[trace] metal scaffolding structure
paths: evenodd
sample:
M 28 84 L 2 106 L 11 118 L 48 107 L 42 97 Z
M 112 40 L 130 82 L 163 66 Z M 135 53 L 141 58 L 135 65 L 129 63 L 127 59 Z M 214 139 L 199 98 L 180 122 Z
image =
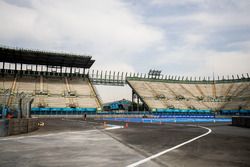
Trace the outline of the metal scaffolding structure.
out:
M 1 64 L 0 68 L 2 74 L 7 73 L 11 73 L 28 74 L 32 72 L 32 74 L 39 74 L 46 75 L 49 73 L 56 73 L 57 75 L 68 74 L 72 75 L 73 74 L 85 74 L 85 70 L 90 68 L 96 60 L 92 60 L 91 56 L 63 53 L 47 52 L 41 51 L 31 50 L 15 48 L 1 47 L 0 45 L 0 60 Z

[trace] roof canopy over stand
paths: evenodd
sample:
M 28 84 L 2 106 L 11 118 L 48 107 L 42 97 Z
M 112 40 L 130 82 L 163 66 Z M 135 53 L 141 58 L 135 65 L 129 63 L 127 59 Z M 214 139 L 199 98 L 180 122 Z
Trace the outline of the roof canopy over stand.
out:
M 47 52 L 41 51 L 30 50 L 2 47 L 0 45 L 0 62 L 7 63 L 22 64 L 41 65 L 52 66 L 69 67 L 82 68 L 86 69 L 91 67 L 95 61 L 95 60 L 90 59 L 92 58 L 91 56 L 79 55 L 64 53 Z

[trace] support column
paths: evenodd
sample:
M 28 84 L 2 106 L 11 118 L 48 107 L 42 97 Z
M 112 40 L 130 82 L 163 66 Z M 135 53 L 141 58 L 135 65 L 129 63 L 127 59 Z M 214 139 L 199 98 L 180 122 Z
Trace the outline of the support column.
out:
M 15 63 L 15 73 L 17 73 L 17 63 Z
M 2 76 L 4 76 L 5 64 L 5 62 L 3 62 L 3 68 L 1 70 Z
M 31 106 L 34 100 L 35 99 L 31 99 L 28 104 L 27 107 L 27 113 L 26 118 L 30 118 L 31 116 L 31 111 L 30 113 L 31 109 Z
M 23 73 L 22 68 L 23 70 L 23 64 L 21 62 L 20 73 L 21 77 Z
M 19 99 L 18 110 L 18 119 L 20 119 L 22 114 L 21 115 L 22 111 L 22 98 Z
M 60 66 L 60 71 L 62 77 L 62 66 Z
M 132 89 L 132 111 L 134 111 L 134 91 Z
M 70 77 L 72 77 L 72 67 L 70 67 Z
M 48 73 L 48 64 L 46 67 L 46 76 L 50 75 Z
M 137 94 L 137 111 L 139 111 L 139 96 Z

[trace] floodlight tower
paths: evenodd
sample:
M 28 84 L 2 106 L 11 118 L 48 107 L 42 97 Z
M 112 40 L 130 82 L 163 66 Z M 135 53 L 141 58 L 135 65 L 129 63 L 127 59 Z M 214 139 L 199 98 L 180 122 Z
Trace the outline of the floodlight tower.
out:
M 160 70 L 154 70 L 150 69 L 148 73 L 149 78 L 151 78 L 155 79 L 160 78 L 161 74 L 162 71 Z

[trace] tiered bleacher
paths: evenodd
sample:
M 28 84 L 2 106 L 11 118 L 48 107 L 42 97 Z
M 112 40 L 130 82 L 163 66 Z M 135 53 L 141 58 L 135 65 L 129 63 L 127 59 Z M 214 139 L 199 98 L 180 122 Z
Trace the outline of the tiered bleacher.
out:
M 96 111 L 101 109 L 101 101 L 95 88 L 93 82 L 100 84 L 124 85 L 124 76 L 127 82 L 132 89 L 132 111 L 139 111 L 139 99 L 142 103 L 142 108 L 149 113 L 161 115 L 184 115 L 203 114 L 203 116 L 210 116 L 216 113 L 242 115 L 250 115 L 250 79 L 248 75 L 231 79 L 212 80 L 208 79 L 198 80 L 186 79 L 178 77 L 174 77 L 164 78 L 160 75 L 160 71 L 151 70 L 148 75 L 129 75 L 121 73 L 119 77 L 119 73 L 111 75 L 111 71 L 107 75 L 107 71 L 99 73 L 100 78 L 97 71 L 96 78 L 90 78 L 89 72 L 87 72 L 94 62 L 90 56 L 72 54 L 48 52 L 20 49 L 14 48 L 0 47 L 0 65 L 1 70 L 0 81 L 0 104 L 6 108 L 20 110 L 20 97 L 24 95 L 30 99 L 31 107 L 31 113 L 35 115 L 63 115 L 91 113 L 96 113 Z M 138 99 L 136 103 L 133 100 L 135 94 Z M 137 108 L 133 106 L 137 103 Z
M 1 104 L 3 104 L 9 108 L 15 104 L 13 98 L 18 94 L 23 93 L 32 98 L 31 111 L 32 115 L 57 115 L 82 114 L 88 112 L 95 112 L 100 109 L 101 103 L 95 88 L 91 83 L 85 70 L 91 67 L 94 62 L 90 56 L 76 55 L 61 53 L 46 52 L 0 47 L 0 55 L 1 53 L 0 62 L 2 62 L 0 81 L 1 99 Z M 10 93 L 4 97 L 3 94 L 7 89 Z
M 146 104 L 146 105 L 150 111 L 154 111 L 160 113 L 167 113 L 171 114 L 176 113 L 186 114 L 191 113 L 200 113 L 204 114 L 215 113 L 215 112 L 223 114 L 240 114 L 238 115 L 250 114 L 250 78 L 242 78 L 231 80 L 216 80 L 210 81 L 206 80 L 198 81 L 185 80 L 163 79 L 150 78 L 136 77 L 128 77 L 127 82 L 142 102 Z

